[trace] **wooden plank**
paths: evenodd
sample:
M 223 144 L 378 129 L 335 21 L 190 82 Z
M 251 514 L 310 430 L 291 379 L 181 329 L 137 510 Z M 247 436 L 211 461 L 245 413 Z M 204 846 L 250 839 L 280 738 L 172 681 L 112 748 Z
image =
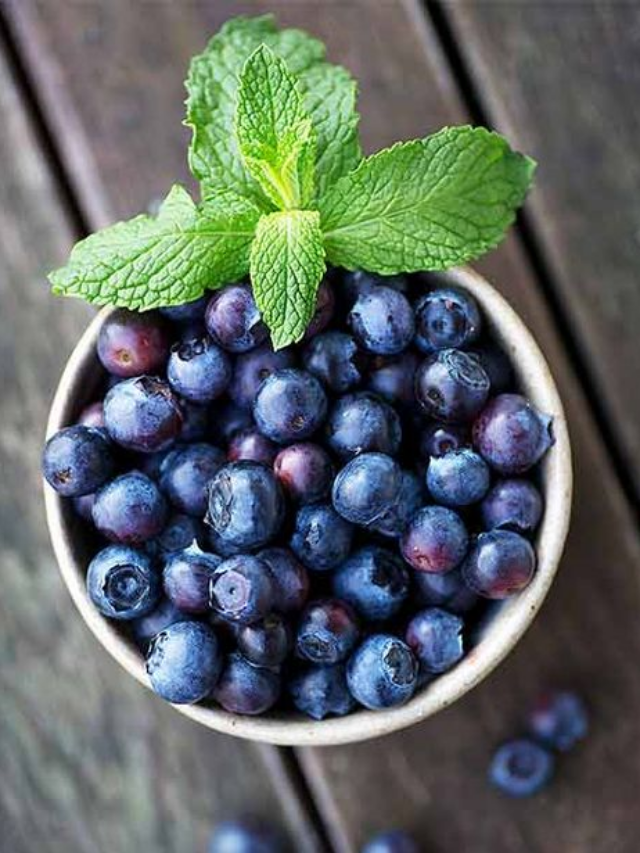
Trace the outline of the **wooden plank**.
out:
M 0 575 L 3 583 L 0 598 L 0 780 L 0 849 L 14 853 L 129 853 L 133 851 L 203 851 L 215 821 L 251 809 L 287 826 L 300 849 L 319 850 L 275 749 L 266 755 L 251 745 L 209 733 L 174 712 L 130 680 L 95 642 L 76 613 L 55 567 L 44 520 L 39 461 L 49 400 L 69 351 L 91 314 L 89 307 L 76 302 L 56 302 L 49 294 L 43 273 L 67 254 L 73 235 L 3 54 L 0 58 L 0 230 L 0 380 L 2 387 L 0 402 Z
M 476 851 L 636 851 L 636 790 L 640 781 L 640 681 L 635 663 L 640 651 L 637 617 L 640 593 L 635 575 L 640 559 L 638 535 L 548 310 L 515 238 L 481 265 L 531 325 L 553 365 L 570 417 L 576 460 L 577 491 L 573 529 L 562 571 L 544 612 L 513 656 L 489 681 L 455 707 L 419 727 L 376 743 L 299 753 L 338 850 L 353 850 L 373 829 L 400 824 L 414 829 L 429 849 Z M 217 2 L 154 6 L 153 38 L 148 33 L 148 4 L 74 4 L 20 3 L 19 18 L 31 11 L 33 26 L 23 40 L 53 123 L 63 102 L 82 133 L 73 150 L 93 165 L 91 180 L 102 187 L 101 215 L 130 213 L 166 186 L 184 162 L 182 134 L 159 139 L 159 121 L 180 120 L 181 81 L 188 56 L 203 45 L 208 33 L 230 14 L 267 8 L 267 3 Z M 398 137 L 417 135 L 466 117 L 437 40 L 415 2 L 280 2 L 268 3 L 285 23 L 306 26 L 328 41 L 331 56 L 351 67 L 361 80 L 364 137 L 368 148 L 376 148 Z M 552 792 L 527 802 L 506 802 L 485 784 L 486 765 L 495 742 L 519 730 L 521 713 L 541 685 L 556 681 L 581 686 L 594 704 L 594 733 L 588 744 L 565 761 Z M 120 80 L 118 92 L 107 86 L 104 105 L 97 105 L 92 81 L 111 77 L 124 63 L 137 70 Z M 129 134 L 122 111 L 132 102 L 143 112 Z M 84 167 L 69 155 L 66 162 L 80 189 L 85 185 Z M 134 164 L 133 150 L 148 149 L 145 159 Z
M 623 452 L 625 462 L 640 495 L 640 395 L 637 384 L 640 367 L 640 273 L 638 267 L 640 168 L 636 150 L 640 127 L 637 98 L 640 87 L 640 6 L 636 3 L 587 2 L 550 4 L 538 1 L 521 4 L 494 3 L 448 3 L 444 4 L 472 78 L 477 82 L 492 122 L 540 161 L 537 188 L 530 201 L 532 221 L 553 276 L 558 295 L 572 323 L 583 358 L 595 380 L 594 395 L 603 406 Z

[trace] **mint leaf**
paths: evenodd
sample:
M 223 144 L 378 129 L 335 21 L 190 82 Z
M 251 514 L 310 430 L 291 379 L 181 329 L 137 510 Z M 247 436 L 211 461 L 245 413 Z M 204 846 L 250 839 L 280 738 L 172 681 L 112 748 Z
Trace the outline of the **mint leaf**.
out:
M 295 78 L 289 73 L 286 63 L 263 44 L 250 56 L 241 74 L 235 122 L 239 146 L 248 170 L 276 206 L 283 209 L 301 208 L 307 205 L 313 194 L 315 151 L 315 135 L 298 91 Z
M 321 197 L 339 178 L 353 170 L 362 158 L 358 132 L 359 117 L 356 108 L 357 87 L 355 81 L 343 67 L 322 63 L 313 66 L 297 79 L 307 113 L 312 117 L 317 140 L 316 177 L 316 197 Z
M 301 340 L 315 310 L 317 289 L 325 270 L 324 250 L 318 212 L 297 210 L 272 213 L 260 219 L 251 252 L 251 275 L 254 297 L 264 320 L 270 329 L 272 344 L 276 350 Z
M 81 297 L 100 306 L 106 304 L 140 310 L 185 303 L 199 297 L 204 291 L 241 278 L 248 273 L 250 247 L 260 213 L 250 202 L 227 193 L 196 206 L 183 187 L 174 186 L 161 206 L 157 217 L 142 215 L 99 231 L 76 244 L 66 265 L 48 275 L 54 293 Z
M 186 85 L 188 91 L 186 123 L 192 130 L 189 160 L 191 171 L 202 184 L 204 195 L 226 188 L 252 199 L 266 209 L 271 206 L 244 165 L 233 129 L 239 76 L 248 58 L 263 43 L 286 62 L 290 72 L 298 77 L 306 109 L 317 135 L 318 185 L 319 191 L 356 166 L 361 157 L 357 136 L 357 115 L 355 111 L 355 84 L 347 71 L 326 62 L 324 44 L 297 29 L 277 30 L 273 15 L 254 18 L 241 17 L 227 23 L 210 41 L 204 52 L 192 60 Z
M 512 151 L 502 137 L 483 128 L 457 127 L 445 129 L 426 139 L 397 144 L 366 159 L 350 174 L 341 178 L 319 201 L 327 256 L 332 263 L 352 269 L 360 267 L 380 274 L 444 269 L 477 257 L 496 245 L 514 219 L 516 209 L 522 202 L 531 183 L 535 165 L 531 159 Z

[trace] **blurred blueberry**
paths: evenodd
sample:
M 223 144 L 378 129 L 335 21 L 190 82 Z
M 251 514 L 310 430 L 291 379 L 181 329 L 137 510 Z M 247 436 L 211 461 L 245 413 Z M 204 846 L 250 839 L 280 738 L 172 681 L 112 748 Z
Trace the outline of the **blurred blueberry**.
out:
M 489 771 L 490 781 L 505 794 L 514 797 L 527 797 L 539 792 L 550 780 L 555 770 L 555 760 L 553 754 L 540 745 L 529 739 L 522 738 L 504 743 L 493 756 Z

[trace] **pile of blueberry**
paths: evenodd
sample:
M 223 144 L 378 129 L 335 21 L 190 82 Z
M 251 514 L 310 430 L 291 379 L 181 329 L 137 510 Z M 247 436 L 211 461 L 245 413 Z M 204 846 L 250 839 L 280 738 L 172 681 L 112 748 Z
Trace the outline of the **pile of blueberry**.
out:
M 301 344 L 274 353 L 247 284 L 233 284 L 191 304 L 150 313 L 112 312 L 100 331 L 97 352 L 105 371 L 105 397 L 84 410 L 76 423 L 50 438 L 43 455 L 44 475 L 53 488 L 70 500 L 95 537 L 96 552 L 87 569 L 87 591 L 101 614 L 126 626 L 145 653 L 147 670 L 153 689 L 171 703 L 215 702 L 233 714 L 255 714 L 289 706 L 316 719 L 346 714 L 361 706 L 375 710 L 405 703 L 420 686 L 454 666 L 466 652 L 485 602 L 518 594 L 534 577 L 536 555 L 530 540 L 544 511 L 534 468 L 552 443 L 550 420 L 516 391 L 509 361 L 489 335 L 476 301 L 466 292 L 427 276 L 380 277 L 332 271 L 320 287 L 316 313 Z

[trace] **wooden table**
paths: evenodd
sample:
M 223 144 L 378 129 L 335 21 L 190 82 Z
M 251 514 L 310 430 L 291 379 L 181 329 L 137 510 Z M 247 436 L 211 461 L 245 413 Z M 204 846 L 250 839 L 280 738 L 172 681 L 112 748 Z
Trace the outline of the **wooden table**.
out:
M 640 545 L 638 518 L 640 471 L 640 4 L 569 2 L 451 2 L 431 4 L 399 0 L 5 0 L 1 8 L 0 117 L 0 852 L 14 853 L 201 853 L 215 820 L 245 810 L 266 814 L 286 825 L 298 851 L 354 851 L 372 831 L 397 824 L 415 832 L 427 851 L 466 853 L 636 853 L 640 847 Z M 55 301 L 48 293 L 43 273 L 63 260 L 73 240 L 88 230 L 139 211 L 185 174 L 186 131 L 181 125 L 185 64 L 225 19 L 237 13 L 274 10 L 283 24 L 304 26 L 328 42 L 330 57 L 348 66 L 361 81 L 362 134 L 368 150 L 436 129 L 445 123 L 471 121 L 494 125 L 541 163 L 537 187 L 509 240 L 480 265 L 531 325 L 554 368 L 570 416 L 577 483 L 573 528 L 559 578 L 542 614 L 508 662 L 462 702 L 419 727 L 374 743 L 323 750 L 275 750 L 211 734 L 181 717 L 125 677 L 81 625 L 56 572 L 43 521 L 38 466 L 45 414 L 59 371 L 91 311 L 80 303 Z M 543 684 L 575 685 L 589 697 L 594 719 L 590 741 L 565 760 L 549 792 L 522 803 L 502 799 L 484 780 L 493 744 L 519 728 L 522 711 Z

